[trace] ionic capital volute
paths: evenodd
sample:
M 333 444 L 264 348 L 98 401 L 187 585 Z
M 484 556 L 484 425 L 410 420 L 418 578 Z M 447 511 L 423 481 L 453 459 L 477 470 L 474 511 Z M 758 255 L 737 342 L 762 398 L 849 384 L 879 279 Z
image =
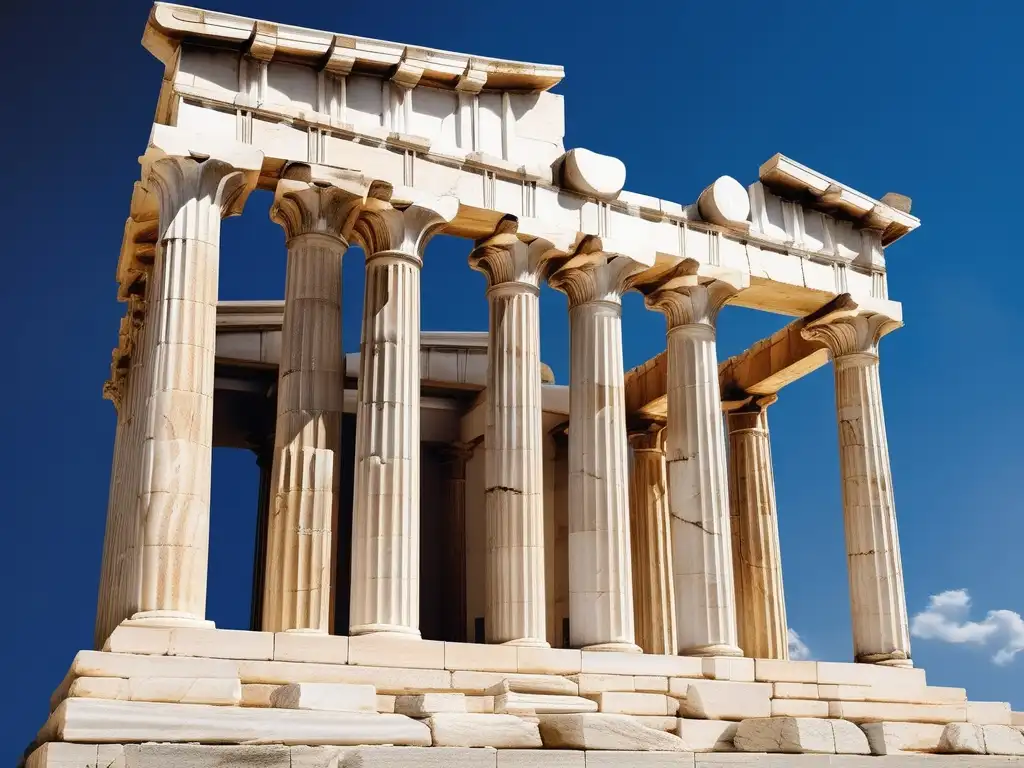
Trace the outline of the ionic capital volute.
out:
M 885 314 L 869 310 L 853 310 L 836 312 L 811 322 L 800 331 L 804 339 L 821 343 L 827 348 L 834 360 L 855 356 L 864 356 L 868 359 L 878 359 L 878 344 L 882 337 L 902 326 L 902 322 Z
M 262 165 L 263 153 L 249 145 L 191 133 L 171 126 L 155 125 L 147 151 L 140 160 L 142 167 L 142 185 L 157 198 L 159 210 L 159 239 L 190 237 L 209 237 L 211 242 L 217 242 L 219 227 L 199 216 L 200 210 L 189 215 L 179 215 L 196 201 L 209 201 L 210 215 L 219 218 L 240 214 L 248 195 L 256 185 Z
M 633 287 L 634 279 L 648 267 L 622 254 L 604 251 L 600 238 L 585 235 L 576 245 L 569 256 L 558 261 L 548 281 L 551 286 L 567 295 L 570 309 L 586 304 L 597 302 L 620 305 L 622 295 Z
M 669 331 L 686 326 L 704 326 L 714 330 L 719 311 L 734 296 L 749 285 L 749 276 L 738 271 L 703 265 L 691 259 L 685 259 L 654 282 L 637 287 L 645 294 L 646 305 L 665 314 Z
M 353 228 L 352 237 L 364 250 L 367 260 L 386 256 L 421 262 L 424 249 L 431 237 L 455 219 L 459 206 L 458 199 L 452 196 L 436 197 L 420 196 L 412 201 L 393 198 L 390 204 L 380 200 L 367 203 Z
M 542 237 L 518 234 L 519 222 L 515 216 L 508 215 L 501 219 L 492 235 L 477 241 L 469 259 L 470 267 L 486 275 L 489 290 L 499 290 L 516 288 L 537 291 L 541 282 L 546 276 L 554 259 L 565 256 L 565 251 L 557 247 L 552 241 Z
M 323 166 L 296 163 L 288 166 L 275 191 L 274 203 L 270 211 L 270 217 L 285 229 L 287 240 L 308 235 L 318 235 L 340 240 L 346 247 L 359 216 L 370 200 L 386 203 L 392 195 L 391 184 L 374 180 L 357 173 Z

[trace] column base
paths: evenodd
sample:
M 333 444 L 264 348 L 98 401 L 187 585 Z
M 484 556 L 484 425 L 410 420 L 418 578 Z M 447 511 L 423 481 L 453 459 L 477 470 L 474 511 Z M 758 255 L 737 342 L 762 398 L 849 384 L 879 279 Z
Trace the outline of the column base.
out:
M 155 611 L 144 611 L 135 613 L 132 617 L 121 622 L 121 626 L 137 626 L 158 627 L 215 629 L 215 623 L 210 620 L 206 620 L 184 612 L 157 610 Z
M 384 638 L 389 637 L 393 637 L 405 639 L 421 639 L 421 634 L 418 629 L 400 625 L 382 624 L 366 624 L 349 628 L 348 636 L 368 635 L 372 634 Z
M 861 663 L 904 668 L 913 668 L 913 663 L 911 659 L 906 657 L 906 653 L 899 651 L 895 651 L 889 653 L 869 654 L 856 657 L 856 663 Z
M 543 648 L 550 648 L 550 644 L 543 640 L 535 638 L 522 638 L 513 640 L 501 642 L 500 645 L 520 647 Z
M 737 646 L 726 644 L 711 644 L 709 645 L 698 646 L 678 651 L 680 656 L 711 657 L 743 657 L 743 651 Z
M 584 646 L 580 650 L 595 652 L 612 652 L 635 653 L 643 654 L 643 650 L 637 645 L 633 643 L 623 642 L 610 642 Z

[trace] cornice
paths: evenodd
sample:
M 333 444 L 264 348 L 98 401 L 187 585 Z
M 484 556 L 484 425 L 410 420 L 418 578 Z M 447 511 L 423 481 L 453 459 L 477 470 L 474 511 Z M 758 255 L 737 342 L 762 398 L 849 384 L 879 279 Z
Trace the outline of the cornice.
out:
M 277 58 L 310 63 L 336 73 L 362 72 L 394 75 L 397 82 L 408 87 L 418 83 L 471 92 L 483 89 L 522 92 L 546 91 L 559 83 L 565 75 L 563 67 L 478 56 L 311 29 L 167 3 L 156 3 L 151 10 L 143 37 L 143 45 L 166 66 L 172 59 L 182 41 L 201 42 L 236 48 L 262 60 Z

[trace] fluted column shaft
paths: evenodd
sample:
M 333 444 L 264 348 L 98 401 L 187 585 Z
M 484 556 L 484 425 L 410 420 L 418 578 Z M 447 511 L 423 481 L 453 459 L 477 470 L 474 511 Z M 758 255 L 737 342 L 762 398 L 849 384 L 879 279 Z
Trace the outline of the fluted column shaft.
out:
M 206 597 L 212 445 L 212 418 L 220 227 L 222 216 L 239 212 L 242 200 L 254 183 L 261 156 L 248 147 L 238 152 L 243 171 L 225 160 L 159 155 L 149 162 L 150 152 L 144 159 L 145 182 L 159 200 L 159 240 L 148 296 L 146 348 L 151 374 L 144 410 L 144 429 L 138 501 L 143 530 L 139 611 L 132 617 L 135 622 L 204 625 Z
M 630 474 L 630 536 L 633 570 L 633 592 L 637 642 L 646 653 L 675 655 L 676 651 L 676 620 L 671 547 L 671 527 L 668 501 L 663 429 L 658 425 L 630 433 L 632 448 L 632 470 Z
M 590 650 L 640 651 L 635 644 L 628 500 L 628 449 L 625 416 L 621 315 L 621 298 L 635 264 L 621 256 L 585 266 L 565 269 L 552 276 L 552 285 L 568 294 L 570 310 L 569 545 L 570 645 Z
M 743 655 L 738 644 L 729 513 L 725 445 L 722 422 L 715 325 L 720 308 L 738 290 L 734 283 L 715 279 L 704 283 L 695 277 L 650 292 L 646 304 L 667 314 L 668 399 L 667 458 L 672 535 L 674 579 L 679 653 L 686 655 Z
M 117 406 L 118 411 L 101 569 L 94 640 L 95 648 L 100 649 L 116 626 L 139 610 L 142 545 L 142 528 L 138 513 L 138 486 L 141 466 L 139 461 L 145 424 L 145 410 L 150 374 L 146 352 L 146 302 L 140 297 L 131 297 L 127 314 L 125 331 L 133 334 L 127 373 Z
M 728 413 L 730 505 L 739 644 L 747 657 L 785 660 L 789 659 L 785 600 L 784 596 L 773 471 L 766 407 L 775 400 L 774 396 Z
M 327 632 L 330 627 L 333 576 L 332 537 L 337 514 L 340 479 L 340 430 L 344 369 L 341 336 L 341 268 L 349 236 L 370 187 L 367 180 L 316 166 L 291 165 L 277 189 L 271 217 L 285 228 L 288 248 L 281 357 L 278 381 L 277 411 L 262 627 L 268 631 L 293 630 Z
M 487 642 L 547 647 L 544 542 L 543 456 L 539 311 L 539 280 L 548 246 L 541 239 L 528 246 L 512 236 L 511 240 L 495 237 L 478 244 L 469 263 L 488 277 L 489 331 L 485 439 L 485 490 L 487 547 L 486 570 L 487 593 L 485 628 Z
M 879 378 L 878 340 L 901 324 L 882 315 L 867 313 L 830 322 L 826 319 L 803 330 L 805 337 L 826 343 L 833 355 L 843 498 L 855 661 L 912 667 L 908 620 L 890 465 Z
M 451 204 L 438 202 L 433 208 L 415 204 L 403 211 L 389 208 L 363 214 L 355 229 L 367 259 L 358 392 L 353 517 L 350 634 L 389 633 L 419 636 L 420 462 L 420 275 L 423 249 L 431 234 L 455 215 Z

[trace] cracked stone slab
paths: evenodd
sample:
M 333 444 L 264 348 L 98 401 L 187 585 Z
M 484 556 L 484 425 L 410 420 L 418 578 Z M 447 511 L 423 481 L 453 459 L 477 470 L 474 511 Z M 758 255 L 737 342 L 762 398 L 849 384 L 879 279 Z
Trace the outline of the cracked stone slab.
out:
M 644 726 L 630 716 L 598 713 L 539 715 L 541 735 L 546 748 L 601 750 L 650 751 L 689 751 L 688 746 L 678 736 Z

